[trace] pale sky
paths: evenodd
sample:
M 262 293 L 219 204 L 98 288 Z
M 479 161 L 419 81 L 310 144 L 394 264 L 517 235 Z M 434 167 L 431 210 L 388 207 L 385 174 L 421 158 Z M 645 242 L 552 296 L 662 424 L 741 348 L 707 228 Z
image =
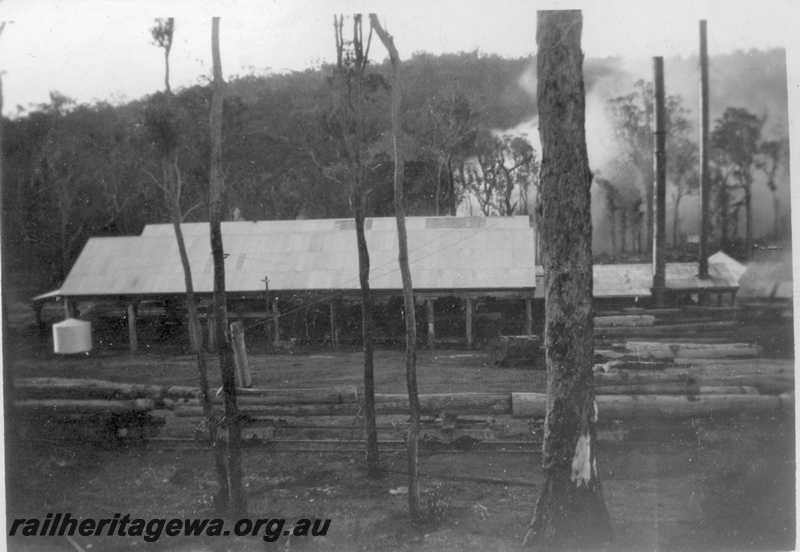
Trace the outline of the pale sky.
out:
M 584 18 L 583 48 L 587 57 L 617 56 L 630 59 L 648 59 L 653 56 L 690 55 L 697 52 L 699 19 L 708 19 L 710 54 L 726 53 L 739 49 L 787 47 L 793 30 L 800 28 L 800 10 L 792 0 L 688 0 L 684 1 L 616 0 L 595 3 L 519 0 L 404 1 L 306 0 L 224 0 L 213 3 L 194 0 L 154 1 L 150 0 L 0 0 L 0 20 L 8 22 L 0 38 L 0 73 L 3 79 L 4 113 L 15 114 L 18 108 L 48 102 L 50 91 L 56 90 L 80 102 L 133 100 L 163 88 L 163 52 L 153 45 L 149 32 L 155 17 L 176 17 L 175 43 L 171 57 L 171 82 L 174 89 L 191 85 L 210 73 L 210 16 L 221 15 L 221 46 L 224 75 L 307 69 L 333 58 L 332 13 L 376 12 L 394 37 L 402 58 L 422 50 L 434 53 L 478 50 L 518 58 L 535 52 L 536 10 L 582 7 Z M 385 53 L 377 46 L 372 53 L 382 58 Z

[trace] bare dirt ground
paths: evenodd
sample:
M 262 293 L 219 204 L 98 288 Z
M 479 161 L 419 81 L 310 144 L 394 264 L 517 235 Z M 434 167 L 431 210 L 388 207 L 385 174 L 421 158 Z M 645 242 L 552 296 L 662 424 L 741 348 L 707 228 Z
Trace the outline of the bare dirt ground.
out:
M 362 452 L 287 452 L 256 445 L 245 450 L 244 459 L 250 518 L 330 518 L 330 529 L 325 537 L 282 537 L 270 544 L 259 537 L 162 537 L 153 544 L 136 537 L 14 538 L 8 539 L 9 550 L 225 550 L 516 550 L 522 547 L 541 481 L 540 456 L 535 450 L 479 451 L 427 451 L 421 455 L 420 468 L 429 524 L 411 528 L 407 518 L 405 456 L 400 453 L 383 454 L 384 475 L 374 482 L 364 475 Z M 735 419 L 659 424 L 628 424 L 628 439 L 621 441 L 612 437 L 620 425 L 607 426 L 598 454 L 599 470 L 618 538 L 607 550 L 789 550 L 795 547 L 795 448 L 792 418 L 752 419 L 745 414 Z M 211 454 L 203 450 L 180 450 L 144 445 L 113 448 L 32 437 L 7 449 L 7 517 L 44 518 L 48 512 L 70 512 L 73 517 L 111 517 L 118 512 L 144 518 L 209 517 L 210 500 L 216 486 Z M 14 369 L 20 376 L 52 376 L 177 385 L 196 385 L 194 360 L 164 348 L 131 355 L 120 347 L 75 358 L 58 358 L 50 353 L 46 340 L 18 342 Z M 422 351 L 419 364 L 420 393 L 475 391 L 544 391 L 545 372 L 528 368 L 495 368 L 486 353 L 455 351 Z M 255 387 L 299 388 L 361 383 L 361 356 L 358 351 L 342 352 L 319 349 L 292 355 L 250 354 Z M 402 351 L 379 351 L 376 355 L 376 386 L 379 393 L 405 392 Z M 536 441 L 522 422 L 509 419 L 496 419 L 500 438 Z M 180 421 L 168 415 L 164 433 L 181 428 Z M 219 385 L 217 366 L 211 362 L 212 385 Z

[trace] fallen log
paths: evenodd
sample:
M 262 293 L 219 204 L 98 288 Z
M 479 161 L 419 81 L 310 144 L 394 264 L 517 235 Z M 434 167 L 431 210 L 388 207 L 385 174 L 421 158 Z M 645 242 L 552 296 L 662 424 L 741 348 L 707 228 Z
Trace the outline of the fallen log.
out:
M 692 383 L 696 383 L 696 378 L 687 371 L 666 373 L 661 371 L 657 372 L 639 371 L 613 371 L 608 373 L 600 372 L 594 372 L 595 387 L 629 384 L 634 385 L 667 384 L 677 384 L 688 385 Z
M 359 411 L 359 403 L 350 403 L 346 404 L 319 404 L 289 405 L 283 404 L 265 405 L 239 404 L 239 412 L 244 415 L 253 416 L 295 416 L 299 417 L 318 416 L 355 416 Z M 177 403 L 174 408 L 176 417 L 204 417 L 203 408 L 197 399 L 190 399 L 185 403 Z
M 154 401 L 150 399 L 138 399 L 129 401 L 117 400 L 15 400 L 16 411 L 34 413 L 73 414 L 122 414 L 148 412 L 154 409 Z
M 701 385 L 713 386 L 722 385 L 737 385 L 751 387 L 757 390 L 760 394 L 771 395 L 779 395 L 794 390 L 794 377 L 789 377 L 754 375 L 735 375 L 726 377 L 704 376 L 697 377 L 697 383 Z
M 695 334 L 701 336 L 712 334 L 722 334 L 729 333 L 737 327 L 736 321 L 716 321 L 714 322 L 708 322 L 662 325 L 655 325 L 644 327 L 596 327 L 594 333 L 595 337 L 626 337 L 630 336 L 643 337 L 663 337 L 689 335 Z
M 777 396 L 751 395 L 597 395 L 596 399 L 600 420 L 625 419 L 630 420 L 652 418 L 677 419 L 686 419 L 696 417 L 720 417 L 744 415 L 749 416 L 769 416 L 782 414 L 791 415 L 794 411 L 794 393 Z M 546 395 L 533 393 L 512 393 L 512 413 L 513 417 L 532 418 L 544 418 L 546 406 Z
M 355 403 L 359 400 L 356 385 L 348 385 L 323 388 L 293 389 L 237 389 L 237 401 L 241 404 L 263 405 L 296 404 L 336 404 Z M 199 388 L 170 388 L 167 394 L 177 402 L 197 400 L 201 397 Z M 223 404 L 224 399 L 223 395 L 216 395 L 212 398 L 215 403 Z M 195 404 L 187 402 L 187 405 Z
M 773 359 L 765 359 L 761 358 L 753 359 L 727 359 L 677 358 L 673 361 L 675 365 L 701 366 L 708 366 L 723 367 L 728 366 L 733 368 L 746 366 L 756 368 L 778 369 L 782 372 L 794 373 L 795 368 L 795 364 L 794 360 Z
M 640 359 L 675 359 L 679 358 L 720 359 L 733 359 L 756 358 L 760 356 L 761 351 L 759 346 L 746 343 L 736 343 L 716 345 L 711 344 L 667 343 L 639 341 L 630 341 L 625 344 L 626 351 Z
M 95 399 L 100 400 L 130 400 L 143 398 L 158 399 L 165 398 L 167 388 L 157 385 L 118 383 L 101 380 L 85 379 L 51 378 L 15 378 L 14 383 L 15 396 L 21 400 L 56 399 L 85 400 Z
M 674 363 L 667 361 L 650 361 L 628 360 L 610 360 L 601 364 L 595 364 L 594 369 L 594 373 L 603 373 L 612 371 L 625 370 L 635 371 L 638 370 L 647 370 L 652 371 L 663 370 L 674 366 Z
M 511 399 L 509 393 L 447 393 L 443 394 L 427 394 L 419 395 L 421 413 L 436 415 L 442 412 L 454 414 L 476 414 L 498 415 L 511 413 Z M 375 394 L 376 411 L 380 414 L 395 414 L 408 412 L 408 396 L 404 394 Z
M 445 412 L 454 414 L 499 415 L 511 413 L 511 396 L 507 393 L 450 393 L 419 395 L 421 413 L 435 415 Z M 243 413 L 253 416 L 317 416 L 354 415 L 361 409 L 362 401 L 356 403 L 337 404 L 329 403 L 307 404 L 302 405 L 282 404 L 252 404 L 242 401 L 240 409 Z M 376 413 L 382 415 L 407 414 L 409 410 L 408 397 L 404 394 L 376 394 L 375 399 Z M 197 398 L 175 403 L 174 409 L 177 416 L 202 417 L 202 409 Z
M 610 316 L 596 316 L 594 319 L 594 324 L 595 328 L 622 327 L 631 327 L 652 326 L 655 322 L 655 317 L 651 315 L 612 315 Z
M 651 384 L 607 385 L 596 386 L 595 395 L 738 395 L 745 394 L 756 395 L 760 393 L 755 387 L 739 385 L 717 385 L 713 386 L 707 385 L 672 383 L 657 383 Z

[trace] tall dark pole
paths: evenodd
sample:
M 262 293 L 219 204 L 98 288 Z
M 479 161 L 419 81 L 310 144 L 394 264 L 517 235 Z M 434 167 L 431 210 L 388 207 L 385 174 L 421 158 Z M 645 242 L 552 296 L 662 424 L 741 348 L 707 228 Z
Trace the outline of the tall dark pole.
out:
M 665 103 L 663 57 L 653 57 L 654 75 L 655 126 L 654 139 L 654 168 L 655 182 L 654 189 L 655 215 L 653 225 L 653 296 L 656 307 L 664 307 L 666 260 L 666 152 L 665 142 L 666 138 Z
M 702 279 L 708 279 L 708 261 L 709 215 L 710 208 L 709 201 L 710 184 L 709 177 L 708 156 L 709 134 L 708 136 L 709 118 L 708 54 L 707 49 L 707 39 L 706 20 L 700 20 L 700 57 L 699 61 L 700 77 L 700 194 L 701 198 L 700 213 L 699 272 L 698 276 Z

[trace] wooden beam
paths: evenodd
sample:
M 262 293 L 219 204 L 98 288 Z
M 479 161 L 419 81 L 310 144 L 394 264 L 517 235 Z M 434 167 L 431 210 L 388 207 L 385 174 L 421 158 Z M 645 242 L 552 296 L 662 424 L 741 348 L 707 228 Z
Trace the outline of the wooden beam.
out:
M 467 348 L 471 350 L 473 346 L 473 300 L 470 298 L 466 298 L 465 302 L 466 320 L 466 330 Z
M 435 317 L 433 300 L 430 299 L 426 300 L 427 312 L 428 340 L 429 349 L 434 351 L 435 345 Z
M 130 352 L 135 354 L 138 350 L 138 341 L 136 323 L 136 306 L 132 300 L 127 305 L 127 317 L 129 338 Z

